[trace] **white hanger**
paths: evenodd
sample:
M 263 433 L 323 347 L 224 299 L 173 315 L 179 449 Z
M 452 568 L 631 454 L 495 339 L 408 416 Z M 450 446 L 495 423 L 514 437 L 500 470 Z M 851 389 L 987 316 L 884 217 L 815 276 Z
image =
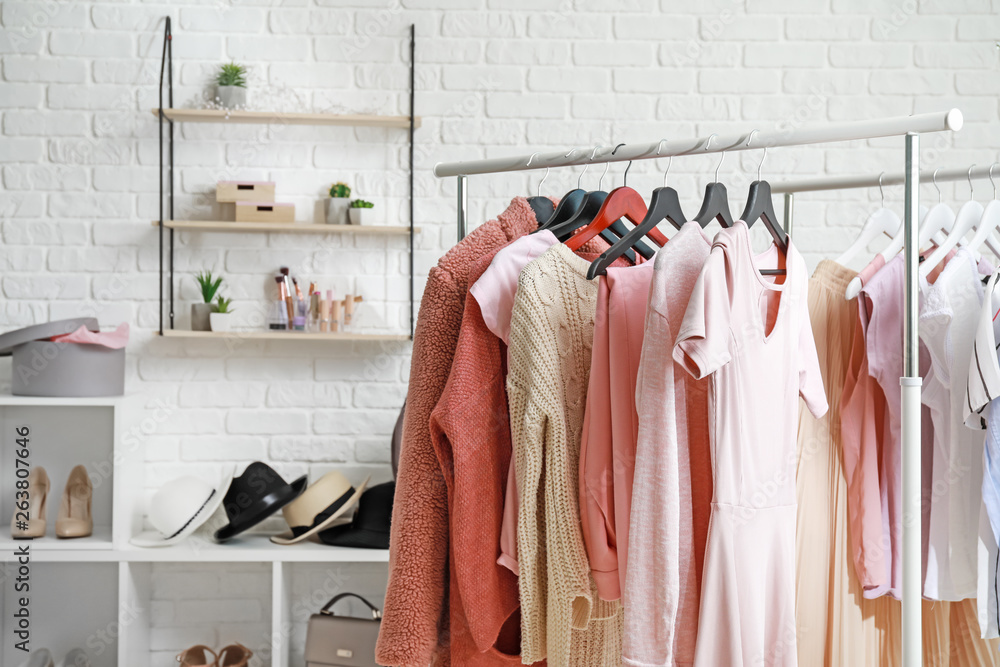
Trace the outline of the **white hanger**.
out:
M 835 260 L 838 264 L 845 265 L 873 241 L 883 234 L 892 238 L 898 233 L 901 226 L 901 221 L 898 215 L 885 207 L 882 185 L 883 172 L 879 177 L 879 184 L 881 199 L 881 207 L 869 216 L 856 240 L 844 253 Z
M 984 211 L 984 207 L 973 199 L 973 187 L 971 173 L 975 165 L 969 167 L 968 178 L 970 193 L 970 199 L 960 209 L 954 221 L 954 225 L 943 244 L 939 245 L 925 261 L 920 264 L 919 275 L 921 279 L 926 279 L 932 270 L 945 259 L 948 254 L 982 218 Z M 934 212 L 934 208 L 928 215 L 929 219 Z
M 1000 243 L 993 232 L 1000 227 L 1000 203 L 997 199 L 997 192 L 996 185 L 993 179 L 992 172 L 997 163 L 990 165 L 989 174 L 990 183 L 993 187 L 994 199 L 987 203 L 975 234 L 968 245 L 969 249 L 975 251 L 985 243 L 987 247 L 995 256 L 1000 257 Z

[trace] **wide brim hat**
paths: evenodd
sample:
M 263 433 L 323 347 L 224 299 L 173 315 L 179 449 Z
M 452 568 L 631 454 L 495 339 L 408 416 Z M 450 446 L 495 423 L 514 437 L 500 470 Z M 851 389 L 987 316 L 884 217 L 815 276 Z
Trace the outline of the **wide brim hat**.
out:
M 166 483 L 156 492 L 151 500 L 148 513 L 150 522 L 155 526 L 154 530 L 142 532 L 129 540 L 132 545 L 143 547 L 165 547 L 179 543 L 191 535 L 211 517 L 221 504 L 228 491 L 234 475 L 234 468 L 228 465 L 222 472 L 218 485 L 214 487 L 209 483 L 197 477 L 191 476 L 183 476 Z
M 333 526 L 319 533 L 319 539 L 327 545 L 343 547 L 377 549 L 388 549 L 390 545 L 390 533 L 392 510 L 395 488 L 394 481 L 372 486 L 360 499 L 358 511 L 353 521 L 346 525 Z
M 319 532 L 333 526 L 355 507 L 370 481 L 370 476 L 356 489 L 340 471 L 331 471 L 312 484 L 296 499 L 284 507 L 283 513 L 290 530 L 270 538 L 273 543 L 281 545 L 291 545 L 304 541 Z
M 303 475 L 289 484 L 275 471 L 269 466 L 261 462 L 254 462 L 239 476 L 234 478 L 224 501 L 224 507 L 230 522 L 216 531 L 214 535 L 217 541 L 225 541 L 255 526 L 298 497 L 307 488 L 307 476 Z M 262 483 L 264 488 L 258 488 Z

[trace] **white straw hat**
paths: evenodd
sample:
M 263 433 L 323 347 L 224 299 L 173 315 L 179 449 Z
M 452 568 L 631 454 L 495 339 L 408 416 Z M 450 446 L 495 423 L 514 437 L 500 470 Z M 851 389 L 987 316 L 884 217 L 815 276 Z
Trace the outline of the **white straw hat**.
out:
M 234 467 L 229 467 L 224 470 L 217 487 L 197 477 L 189 475 L 177 478 L 163 485 L 152 497 L 148 511 L 149 521 L 156 530 L 141 533 L 130 540 L 131 544 L 142 547 L 160 547 L 173 545 L 185 539 L 209 519 L 222 502 L 234 475 Z

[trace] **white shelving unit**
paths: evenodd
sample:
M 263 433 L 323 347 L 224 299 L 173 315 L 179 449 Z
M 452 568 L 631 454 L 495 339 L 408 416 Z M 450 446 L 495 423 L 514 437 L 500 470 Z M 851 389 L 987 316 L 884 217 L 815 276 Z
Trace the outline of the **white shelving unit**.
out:
M 256 604 L 266 600 L 265 621 L 271 627 L 267 637 L 254 635 L 246 640 L 259 659 L 254 664 L 288 667 L 301 658 L 301 640 L 310 607 L 315 613 L 323 603 L 293 593 L 292 582 L 312 573 L 322 573 L 334 592 L 320 591 L 319 597 L 331 597 L 338 589 L 362 592 L 380 604 L 385 584 L 358 587 L 357 582 L 387 576 L 388 551 L 330 547 L 312 542 L 291 546 L 274 545 L 265 535 L 251 534 L 220 545 L 202 530 L 181 544 L 164 548 L 133 547 L 128 540 L 143 529 L 144 501 L 144 456 L 141 424 L 130 424 L 130 415 L 140 415 L 138 398 L 41 398 L 0 396 L 0 504 L 6 524 L 13 510 L 13 442 L 16 426 L 29 425 L 30 464 L 45 466 L 51 479 L 47 515 L 47 537 L 31 541 L 12 540 L 6 527 L 0 540 L 0 582 L 0 606 L 9 618 L 16 602 L 11 575 L 17 571 L 16 548 L 29 545 L 32 581 L 39 584 L 32 592 L 33 648 L 39 648 L 38 637 L 55 638 L 50 648 L 61 655 L 74 646 L 86 647 L 96 667 L 154 667 L 164 661 L 152 642 L 162 601 L 157 600 L 157 568 L 228 569 L 260 566 L 259 576 L 270 580 L 270 587 L 246 593 Z M 59 540 L 53 534 L 58 505 L 68 471 L 79 462 L 87 466 L 95 486 L 94 505 L 95 529 L 93 537 L 77 540 Z M 0 641 L 0 665 L 17 664 L 24 656 L 14 650 L 12 634 L 6 631 Z M 66 624 L 85 631 L 79 636 L 62 631 Z M 240 618 L 233 618 L 231 627 L 239 627 Z

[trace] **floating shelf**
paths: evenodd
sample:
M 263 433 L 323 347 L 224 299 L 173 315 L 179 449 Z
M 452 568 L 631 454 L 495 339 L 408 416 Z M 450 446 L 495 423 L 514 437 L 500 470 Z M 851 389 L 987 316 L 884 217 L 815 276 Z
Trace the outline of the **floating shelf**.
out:
M 37 406 L 46 407 L 112 407 L 124 400 L 124 396 L 100 397 L 50 397 L 16 396 L 8 395 L 0 395 L 0 406 L 31 407 Z
M 164 329 L 163 337 L 180 338 L 234 340 L 277 340 L 340 341 L 409 341 L 410 337 L 405 334 L 384 334 L 340 332 L 331 333 L 317 332 L 271 331 L 233 331 L 227 332 L 197 331 L 173 329 Z
M 165 227 L 179 230 L 192 231 L 252 233 L 302 233 L 325 234 L 360 234 L 408 236 L 411 229 L 407 226 L 353 225 L 339 225 L 304 223 L 265 223 L 220 221 L 169 220 L 164 223 Z M 159 227 L 159 221 L 154 221 L 150 224 L 154 227 Z M 414 227 L 414 233 L 420 232 L 420 227 Z
M 227 110 L 166 108 L 162 110 L 167 119 L 176 122 L 226 123 L 243 124 L 268 124 L 315 125 L 369 127 L 410 128 L 410 116 L 388 116 L 364 114 L 339 114 L 305 113 Z M 414 128 L 421 127 L 421 117 L 413 117 Z M 158 117 L 159 109 L 153 108 L 150 113 Z
M 8 553 L 12 554 L 20 547 L 28 546 L 31 553 L 35 555 L 39 552 L 70 552 L 111 551 L 113 547 L 111 525 L 95 525 L 92 536 L 82 538 L 64 539 L 57 538 L 54 534 L 55 522 L 50 515 L 45 537 L 27 540 L 13 540 L 7 532 L 0 541 L 0 553 Z M 59 503 L 50 502 L 50 514 L 52 507 Z M 50 501 L 54 500 L 51 495 L 54 491 L 50 489 Z

